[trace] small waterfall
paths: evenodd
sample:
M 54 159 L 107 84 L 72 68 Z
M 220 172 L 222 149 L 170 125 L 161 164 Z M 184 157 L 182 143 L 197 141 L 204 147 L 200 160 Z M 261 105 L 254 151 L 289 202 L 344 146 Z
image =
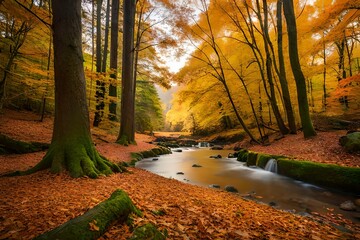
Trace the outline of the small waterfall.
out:
M 268 161 L 264 169 L 267 171 L 274 172 L 272 173 L 277 173 L 277 163 L 276 159 L 272 159 L 268 160 Z

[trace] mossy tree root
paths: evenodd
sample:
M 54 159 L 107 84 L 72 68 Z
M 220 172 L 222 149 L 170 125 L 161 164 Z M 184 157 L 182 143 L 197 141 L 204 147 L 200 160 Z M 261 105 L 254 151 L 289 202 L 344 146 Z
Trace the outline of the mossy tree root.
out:
M 111 196 L 110 198 L 99 204 L 82 215 L 71 220 L 50 231 L 36 237 L 35 240 L 52 239 L 64 240 L 71 239 L 83 240 L 96 239 L 102 235 L 112 223 L 116 221 L 125 222 L 131 213 L 134 213 L 140 216 L 142 215 L 141 213 L 132 202 L 127 193 L 121 190 L 116 190 Z
M 35 166 L 25 171 L 18 171 L 3 175 L 4 176 L 12 176 L 27 175 L 50 168 L 51 172 L 55 173 L 59 173 L 65 170 L 67 170 L 71 176 L 76 178 L 79 177 L 87 176 L 91 178 L 96 178 L 100 175 L 108 175 L 114 172 L 122 172 L 121 168 L 98 153 L 93 144 L 86 144 L 71 142 L 64 144 L 59 144 L 53 143 L 44 158 Z

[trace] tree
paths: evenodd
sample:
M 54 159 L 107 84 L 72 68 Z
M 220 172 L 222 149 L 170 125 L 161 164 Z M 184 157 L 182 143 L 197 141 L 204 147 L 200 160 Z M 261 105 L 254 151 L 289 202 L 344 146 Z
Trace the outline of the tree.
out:
M 81 32 L 81 0 L 53 0 L 53 30 L 54 52 L 55 84 L 55 115 L 53 135 L 50 147 L 44 158 L 34 167 L 26 171 L 16 173 L 22 175 L 49 168 L 55 173 L 67 170 L 72 177 L 88 176 L 94 178 L 101 174 L 107 175 L 120 170 L 117 165 L 110 162 L 99 154 L 95 148 L 91 138 L 88 108 L 86 102 L 86 85 L 83 65 L 83 61 Z
M 109 96 L 115 98 L 117 97 L 117 71 L 118 63 L 117 65 L 118 57 L 118 32 L 119 26 L 118 22 L 119 18 L 119 5 L 120 1 L 118 0 L 112 0 L 111 9 L 111 31 L 110 54 L 110 71 L 113 71 L 110 75 L 111 79 L 111 82 L 109 86 Z M 110 99 L 109 108 L 109 119 L 115 121 L 116 119 L 116 110 L 117 106 L 116 101 L 115 99 Z
M 131 0 L 127 1 L 124 1 L 123 8 L 123 44 L 122 67 L 122 83 L 121 106 L 121 120 L 120 131 L 117 140 L 118 143 L 125 145 L 135 143 L 135 91 L 134 66 L 134 34 L 135 12 L 135 0 Z
M 283 0 L 277 0 L 277 11 L 276 9 L 277 17 L 277 34 L 278 50 L 279 72 L 279 79 L 282 91 L 282 95 L 288 120 L 289 130 L 290 128 L 290 133 L 295 134 L 297 132 L 295 119 L 289 91 L 286 75 L 285 65 L 283 53 L 283 45 L 282 36 L 283 32 L 282 23 L 282 5 Z
M 95 127 L 99 126 L 100 122 L 102 121 L 103 113 L 105 105 L 104 103 L 105 93 L 105 84 L 103 80 L 97 78 L 96 83 L 96 91 L 95 95 L 96 99 L 96 109 L 93 124 Z M 97 11 L 96 32 L 96 71 L 98 74 L 102 72 L 103 68 L 102 67 L 102 60 L 101 45 L 102 47 L 101 40 L 102 40 L 101 33 L 101 12 L 103 0 L 97 0 Z M 99 78 L 102 76 L 98 76 Z
M 6 96 L 6 92 L 5 88 L 7 79 L 10 73 L 16 57 L 18 56 L 20 48 L 22 47 L 30 30 L 32 29 L 32 18 L 28 19 L 24 18 L 20 12 L 18 17 L 14 17 L 14 16 L 10 19 L 6 19 L 6 30 L 4 36 L 0 36 L 1 42 L 4 42 L 7 46 L 3 48 L 9 49 L 7 59 L 3 69 L 2 74 L 0 77 L 0 111 L 2 110 L 4 102 Z M 4 8 L 7 9 L 10 7 L 5 4 Z M 31 2 L 29 9 L 34 5 Z M 9 6 L 13 8 L 15 6 Z M 1 8 L 1 12 L 3 11 Z M 0 48 L 2 44 L 1 43 Z
M 293 74 L 295 79 L 296 85 L 299 110 L 303 132 L 305 138 L 311 137 L 317 135 L 311 121 L 309 110 L 308 99 L 307 101 L 306 83 L 305 78 L 301 69 L 298 53 L 297 34 L 296 23 L 293 4 L 293 0 L 283 1 L 283 8 L 286 21 L 287 25 L 288 36 L 289 48 L 289 52 L 290 62 Z

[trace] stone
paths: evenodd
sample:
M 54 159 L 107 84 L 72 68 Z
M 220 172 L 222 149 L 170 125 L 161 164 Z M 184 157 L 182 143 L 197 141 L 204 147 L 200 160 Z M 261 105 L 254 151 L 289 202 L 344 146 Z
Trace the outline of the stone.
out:
M 180 175 L 184 175 L 184 172 L 178 172 L 175 174 Z
M 152 161 L 156 161 L 160 159 L 157 158 L 153 158 Z
M 208 186 L 211 188 L 215 188 L 219 189 L 220 187 L 221 186 L 216 184 L 212 184 Z
M 269 201 L 269 206 L 272 206 L 273 207 L 278 205 L 276 202 L 272 201 L 270 203 Z
M 174 149 L 173 152 L 182 152 L 182 149 Z
M 216 145 L 210 148 L 212 150 L 223 150 L 223 146 Z
M 197 164 L 193 164 L 192 167 L 202 167 L 202 166 Z
M 346 201 L 340 204 L 340 209 L 347 211 L 356 211 L 356 206 L 352 201 L 348 200 L 349 201 Z
M 339 141 L 340 145 L 344 147 L 347 152 L 360 152 L 360 132 L 353 132 L 341 137 L 340 137 Z
M 357 199 L 354 201 L 355 205 L 360 207 L 360 199 Z
M 227 185 L 227 187 L 226 185 L 224 189 L 228 192 L 238 193 L 238 191 L 235 187 L 231 185 Z
M 219 159 L 223 158 L 222 157 L 221 155 L 213 155 L 211 156 L 210 157 L 210 158 Z

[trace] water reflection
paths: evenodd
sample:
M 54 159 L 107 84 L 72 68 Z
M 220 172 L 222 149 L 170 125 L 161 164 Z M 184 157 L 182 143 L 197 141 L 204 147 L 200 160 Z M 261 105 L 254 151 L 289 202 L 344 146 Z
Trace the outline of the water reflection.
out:
M 338 208 L 339 204 L 347 200 L 354 200 L 356 196 L 332 191 L 298 181 L 270 172 L 257 168 L 249 168 L 242 163 L 227 157 L 232 151 L 226 150 L 189 149 L 182 149 L 183 151 L 159 157 L 157 161 L 152 161 L 152 159 L 145 159 L 137 163 L 136 167 L 148 170 L 159 175 L 202 186 L 208 186 L 212 184 L 220 185 L 222 189 L 227 185 L 232 185 L 237 188 L 242 195 L 255 199 L 282 209 L 291 210 L 297 212 L 316 212 L 325 213 L 329 211 L 342 214 L 347 217 L 359 222 L 359 220 L 354 219 L 354 212 L 347 212 Z M 221 159 L 209 158 L 219 154 L 223 157 Z M 203 167 L 196 168 L 192 167 L 194 163 Z M 176 174 L 183 171 L 184 175 Z

